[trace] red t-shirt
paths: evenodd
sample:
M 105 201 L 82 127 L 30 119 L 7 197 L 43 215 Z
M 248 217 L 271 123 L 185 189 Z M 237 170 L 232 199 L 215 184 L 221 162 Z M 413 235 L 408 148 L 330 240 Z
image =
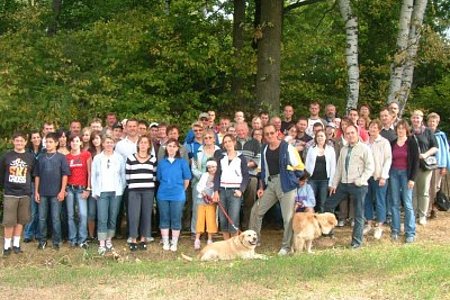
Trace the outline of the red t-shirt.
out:
M 66 157 L 66 158 L 70 168 L 71 174 L 68 178 L 68 184 L 73 185 L 79 185 L 87 188 L 88 172 L 87 161 L 91 158 L 91 154 L 87 151 L 83 151 L 78 155 L 72 155 L 70 152 Z

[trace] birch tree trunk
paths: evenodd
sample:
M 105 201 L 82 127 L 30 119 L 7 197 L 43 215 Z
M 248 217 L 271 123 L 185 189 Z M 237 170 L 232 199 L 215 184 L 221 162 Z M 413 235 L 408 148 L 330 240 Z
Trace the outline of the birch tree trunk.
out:
M 345 52 L 346 60 L 348 71 L 348 92 L 346 109 L 347 111 L 351 108 L 356 108 L 358 104 L 359 94 L 359 76 L 358 53 L 358 22 L 357 17 L 353 14 L 351 6 L 350 0 L 339 0 L 340 11 L 345 23 L 346 39 L 346 48 Z
M 280 100 L 280 84 L 281 52 L 282 10 L 283 12 L 283 0 L 261 0 L 261 22 L 259 26 L 262 32 L 261 37 L 258 41 L 257 72 L 256 81 L 256 99 L 273 112 L 279 112 Z
M 389 89 L 388 98 L 388 103 L 394 101 L 398 101 L 399 96 L 402 83 L 403 74 L 406 60 L 407 60 L 408 52 L 407 53 L 410 28 L 414 2 L 414 0 L 403 0 L 400 16 L 399 23 L 399 29 L 397 39 L 397 47 L 396 52 L 394 56 L 394 60 L 391 65 L 391 72 Z
M 399 113 L 401 115 L 408 99 L 410 93 L 413 80 L 414 71 L 415 65 L 415 61 L 417 54 L 419 43 L 421 35 L 423 20 L 428 0 L 415 0 L 414 8 L 412 15 L 412 19 L 409 33 L 407 54 L 408 53 L 403 72 L 402 81 L 402 85 L 400 89 L 400 93 L 399 98 L 400 109 Z

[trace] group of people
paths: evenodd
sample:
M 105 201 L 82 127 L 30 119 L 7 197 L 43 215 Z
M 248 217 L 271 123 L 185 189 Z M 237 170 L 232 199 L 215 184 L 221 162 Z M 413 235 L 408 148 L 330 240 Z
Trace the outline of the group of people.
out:
M 312 102 L 309 106 L 310 116 L 294 119 L 294 107 L 285 105 L 282 117 L 262 112 L 247 123 L 244 112 L 236 112 L 233 120 L 223 116 L 217 123 L 215 112 L 201 113 L 187 133 L 184 141 L 180 141 L 180 130 L 177 126 L 158 122 L 148 122 L 132 118 L 119 121 L 115 113 L 108 113 L 104 128 L 101 119 L 94 119 L 83 129 L 79 120 L 71 121 L 69 130 L 57 129 L 52 122 L 46 122 L 41 131 L 33 131 L 28 134 L 17 132 L 12 136 L 13 149 L 2 156 L 0 163 L 0 183 L 4 193 L 3 212 L 4 239 L 3 254 L 21 253 L 21 235 L 24 242 L 38 241 L 38 249 L 46 249 L 49 235 L 55 250 L 61 246 L 66 226 L 68 244 L 72 247 L 87 248 L 97 238 L 99 255 L 113 250 L 113 240 L 122 218 L 126 217 L 129 251 L 145 250 L 152 238 L 152 224 L 157 223 L 160 229 L 162 249 L 177 252 L 180 233 L 187 222 L 194 241 L 194 249 L 201 249 L 201 235 L 207 233 L 207 243 L 212 243 L 214 235 L 220 231 L 225 240 L 237 234 L 240 229 L 254 229 L 262 242 L 260 231 L 264 216 L 274 205 L 278 205 L 284 229 L 279 256 L 288 254 L 291 248 L 293 215 L 298 212 L 336 212 L 339 227 L 349 223 L 353 228 L 351 248 L 359 248 L 363 242 L 363 235 L 373 231 L 374 238 L 380 239 L 387 224 L 391 227 L 390 233 L 393 240 L 398 240 L 400 233 L 400 213 L 403 202 L 405 243 L 414 242 L 416 221 L 421 225 L 427 224 L 427 219 L 437 217 L 433 199 L 450 165 L 449 146 L 446 135 L 438 129 L 440 119 L 438 114 L 430 112 L 425 123 L 423 111 L 413 111 L 410 122 L 398 117 L 399 106 L 395 101 L 380 110 L 378 118 L 371 115 L 368 104 L 349 111 L 346 116 L 338 117 L 335 105 L 327 104 L 324 116 L 320 116 L 320 103 Z M 430 157 L 436 157 L 437 165 L 429 162 Z

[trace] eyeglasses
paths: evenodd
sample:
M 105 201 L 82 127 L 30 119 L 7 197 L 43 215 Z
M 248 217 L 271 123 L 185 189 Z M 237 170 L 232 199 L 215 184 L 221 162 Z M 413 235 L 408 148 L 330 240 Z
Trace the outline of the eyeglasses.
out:
M 267 136 L 274 135 L 277 133 L 273 131 L 269 131 L 271 132 L 265 132 L 264 135 Z
M 206 136 L 204 137 L 205 141 L 207 139 L 213 139 L 213 137 L 211 136 Z

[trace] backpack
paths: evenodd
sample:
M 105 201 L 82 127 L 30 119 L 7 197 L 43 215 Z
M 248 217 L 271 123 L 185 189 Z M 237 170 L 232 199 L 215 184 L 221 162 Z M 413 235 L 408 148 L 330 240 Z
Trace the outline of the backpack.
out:
M 449 199 L 443 190 L 443 186 L 441 186 L 441 189 L 437 192 L 435 200 L 435 203 L 437 207 L 440 211 L 448 211 L 450 208 L 450 203 Z M 441 180 L 446 182 L 447 191 L 449 191 L 448 182 L 446 177 L 445 177 Z

